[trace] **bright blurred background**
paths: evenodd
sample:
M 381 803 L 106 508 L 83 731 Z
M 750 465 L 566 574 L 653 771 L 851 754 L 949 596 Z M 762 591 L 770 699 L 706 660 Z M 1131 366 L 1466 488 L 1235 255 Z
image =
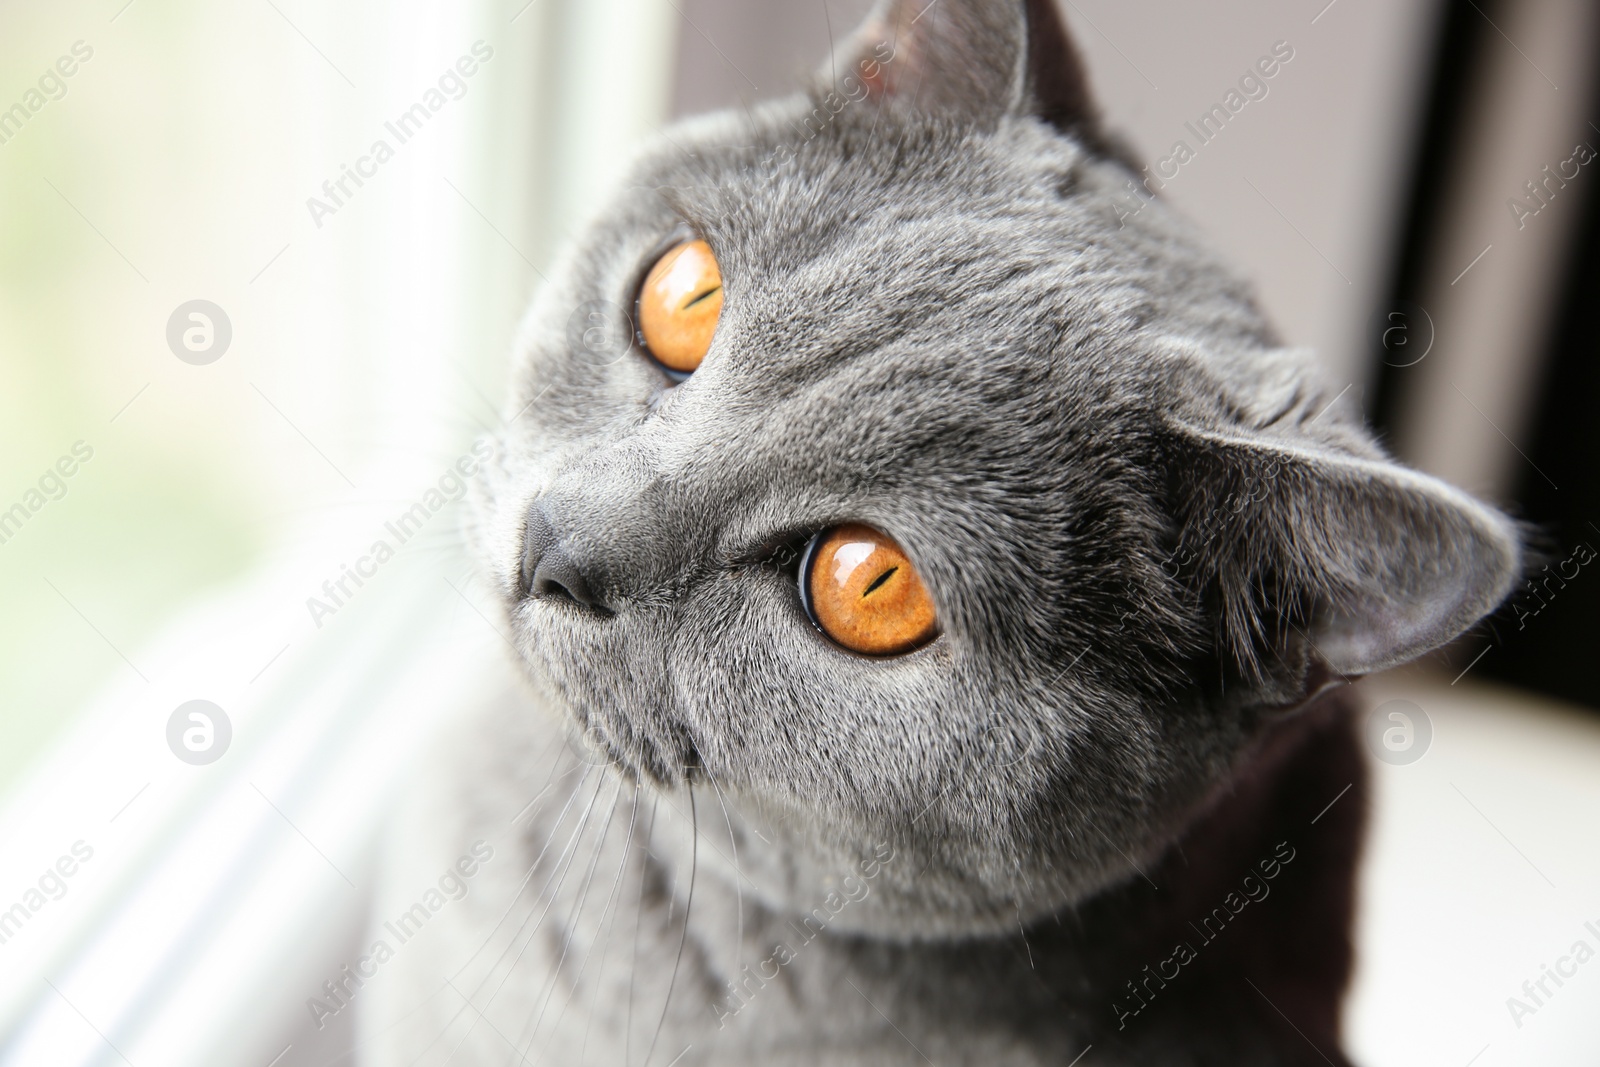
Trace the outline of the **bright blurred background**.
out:
M 461 555 L 454 500 L 330 618 L 306 608 L 500 419 L 506 359 L 518 317 L 562 240 L 595 208 L 632 143 L 673 117 L 787 92 L 863 15 L 862 0 L 496 0 L 371 2 L 72 0 L 0 10 L 0 614 L 0 910 L 11 906 L 78 840 L 94 851 L 64 890 L 0 945 L 0 1063 L 349 1063 L 349 1035 L 304 1030 L 304 1001 L 360 927 L 381 815 L 413 754 L 456 708 L 499 683 L 505 649 Z M 1295 58 L 1164 191 L 1250 275 L 1288 343 L 1310 346 L 1401 456 L 1529 519 L 1553 565 L 1600 538 L 1600 369 L 1595 340 L 1600 180 L 1574 147 L 1600 145 L 1600 13 L 1582 0 L 1222 0 L 1210 4 L 1061 0 L 1109 120 L 1152 162 L 1279 40 Z M 1363 895 L 1362 968 L 1348 1027 L 1360 1063 L 1590 1064 L 1600 1046 L 1600 965 L 1516 1026 L 1505 1003 L 1600 918 L 1600 857 L 1590 844 L 1600 805 L 1600 684 L 1593 670 L 1600 577 L 1578 577 L 1514 608 L 1419 669 L 1368 683 L 1374 703 L 1404 697 L 1428 713 L 1434 749 L 1412 765 L 1376 764 L 1379 810 Z M 197 698 L 225 708 L 234 734 L 226 758 L 198 767 L 174 759 L 165 732 L 174 708 Z M 222 309 L 232 340 L 188 363 L 168 344 L 169 318 L 196 299 Z M 387 127 L 420 102 L 427 116 L 403 144 Z M 306 204 L 357 165 L 331 213 Z M 362 163 L 382 138 L 394 158 Z

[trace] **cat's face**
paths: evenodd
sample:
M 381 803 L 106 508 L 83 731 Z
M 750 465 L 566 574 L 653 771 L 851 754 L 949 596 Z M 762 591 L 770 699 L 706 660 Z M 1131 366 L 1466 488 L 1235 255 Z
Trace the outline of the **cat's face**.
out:
M 1391 464 L 1336 411 L 1300 359 L 1278 349 L 1242 288 L 1158 202 L 1127 213 L 1128 170 L 1099 151 L 1070 53 L 1040 4 L 946 0 L 923 20 L 891 3 L 862 30 L 837 93 L 679 125 L 640 158 L 605 211 L 569 252 L 530 313 L 515 376 L 509 428 L 477 494 L 476 540 L 484 571 L 502 595 L 527 669 L 623 767 L 660 782 L 713 781 L 721 794 L 782 824 L 787 846 L 825 862 L 889 843 L 916 856 L 889 907 L 957 931 L 1060 905 L 1129 872 L 1129 862 L 1168 841 L 1276 715 L 1324 674 L 1384 667 L 1442 642 L 1494 605 L 1510 579 L 1516 548 L 1502 519 Z M 814 535 L 851 522 L 876 529 L 900 545 L 935 606 L 938 636 L 900 655 L 861 656 L 818 630 L 801 602 L 798 551 Z M 636 343 L 594 343 L 663 254 L 687 237 L 705 240 L 722 278 L 722 308 L 698 369 L 674 376 Z M 528 589 L 529 538 L 575 567 L 594 606 Z M 1410 526 L 1450 521 L 1441 544 L 1408 545 Z M 1423 564 L 1426 553 L 1457 552 L 1454 575 Z M 1375 506 L 1395 527 L 1372 537 Z

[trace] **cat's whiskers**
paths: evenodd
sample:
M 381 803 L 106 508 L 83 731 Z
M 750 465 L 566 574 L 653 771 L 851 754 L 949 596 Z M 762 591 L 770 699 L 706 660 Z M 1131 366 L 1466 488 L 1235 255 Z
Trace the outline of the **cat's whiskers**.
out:
M 831 24 L 831 15 L 828 8 L 827 0 L 820 0 L 823 12 L 829 47 L 829 59 L 831 84 L 837 86 L 839 82 L 837 71 L 834 36 Z
M 408 1011 L 403 1013 L 387 1026 L 386 1030 L 398 1025 L 411 1015 L 424 1007 L 447 988 L 454 990 L 462 999 L 462 1004 L 443 1024 L 433 1039 L 423 1048 L 422 1053 L 430 1049 L 449 1032 L 450 1028 L 471 1003 L 469 994 L 463 994 L 455 985 L 455 979 L 459 977 L 487 947 L 528 883 L 532 878 L 554 834 L 554 829 L 564 821 L 566 813 L 577 798 L 592 766 L 585 769 L 584 777 L 579 779 L 569 794 L 567 803 L 553 825 L 551 835 L 547 836 L 546 846 L 528 869 L 502 914 L 481 943 L 456 971 L 446 978 L 442 984 L 431 994 Z M 549 787 L 550 783 L 548 779 L 546 785 L 534 799 L 513 817 L 512 823 L 528 810 Z M 550 778 L 554 778 L 556 769 L 560 763 L 559 759 L 552 762 Z M 585 765 L 583 764 L 576 764 L 563 774 L 561 778 Z M 560 742 L 559 736 L 542 751 L 541 755 L 548 752 L 552 744 Z M 487 975 L 472 992 L 473 996 L 487 979 Z
M 660 1016 L 642 1067 L 647 1067 L 660 1036 L 675 987 L 687 938 L 688 929 L 691 916 L 697 870 L 699 833 L 698 833 L 697 810 L 693 789 L 688 789 L 691 812 L 691 869 L 682 930 L 672 972 Z M 668 917 L 670 921 L 670 896 Z
M 602 773 L 597 780 L 595 790 L 574 833 L 558 858 L 545 887 L 533 900 L 533 906 L 548 892 L 549 898 L 529 929 L 528 924 L 532 911 L 522 920 L 507 946 L 491 968 L 491 974 L 520 938 L 523 944 L 511 961 L 499 983 L 486 1002 L 485 1007 L 493 1003 L 518 966 L 559 896 L 568 876 L 576 865 L 580 842 L 591 818 L 606 779 Z M 621 793 L 619 784 L 614 799 Z
M 504 959 L 505 953 L 509 951 L 511 945 L 515 943 L 515 939 L 520 931 L 520 926 L 517 933 L 513 933 L 511 941 L 508 943 L 507 948 L 502 950 L 499 957 L 491 964 L 484 976 L 472 990 L 470 994 L 460 994 L 460 990 L 455 987 L 453 982 L 453 978 L 459 975 L 478 955 L 493 937 L 494 931 L 498 929 L 499 924 L 498 922 L 484 943 L 455 974 L 451 979 L 447 979 L 447 984 L 459 994 L 462 995 L 463 1003 L 456 1011 L 444 1024 L 441 1028 L 440 1033 L 424 1048 L 424 1052 L 448 1033 L 450 1027 L 454 1025 L 455 1021 L 468 1006 L 473 1006 L 476 1014 L 472 1022 L 467 1029 L 444 1062 L 447 1066 L 454 1058 L 476 1027 L 477 1023 L 485 1018 L 487 1009 L 493 1002 L 495 996 L 503 985 L 514 969 L 514 964 L 512 969 L 508 970 L 505 978 L 502 979 L 500 984 L 490 996 L 483 1009 L 478 1009 L 472 1002 L 472 998 L 478 993 L 493 974 L 495 969 L 498 968 L 500 961 Z M 536 859 L 528 874 L 524 879 L 523 886 L 525 886 L 527 882 L 531 877 L 533 872 L 537 867 L 539 859 Z M 595 795 L 591 800 L 588 806 L 589 810 L 592 810 L 594 800 L 598 798 L 599 790 L 599 784 L 597 783 Z M 540 859 L 544 855 L 548 848 L 549 838 L 547 838 L 546 847 L 540 851 Z M 519 887 L 518 893 L 514 895 L 511 904 L 514 904 L 516 900 L 520 895 L 522 887 Z M 575 789 L 572 795 L 572 799 L 575 799 L 579 791 Z M 567 808 L 563 808 L 562 817 L 564 818 Z M 500 921 L 503 922 L 506 913 L 503 913 Z M 554 826 L 550 836 L 553 837 L 554 831 Z M 560 861 L 558 858 L 557 865 L 559 867 Z M 570 798 L 568 806 L 570 808 L 571 800 Z M 510 909 L 510 905 L 508 905 L 507 914 Z M 555 825 L 559 826 L 560 820 Z M 542 889 L 540 895 L 544 895 Z M 587 818 L 587 813 L 586 811 L 585 822 Z M 421 1054 L 419 1054 L 418 1059 L 420 1059 Z M 584 776 L 586 781 L 587 775 Z
M 604 938 L 597 966 L 597 976 L 603 977 L 612 937 L 622 909 L 611 905 L 618 902 L 618 894 L 632 849 L 640 802 L 639 793 L 642 786 L 638 780 L 633 779 L 634 794 L 630 802 L 630 817 L 628 831 L 622 849 L 617 871 L 606 905 L 602 910 L 600 921 L 605 927 Z M 576 1062 L 582 1064 L 594 1018 L 597 1013 L 590 1010 Z M 570 995 L 555 1023 L 557 1027 L 574 997 Z M 587 956 L 579 971 L 580 977 L 587 964 Z M 575 997 L 577 983 L 575 978 L 573 993 Z M 610 921 L 606 923 L 606 916 L 609 911 Z
M 723 812 L 728 831 L 735 875 L 734 884 L 736 895 L 736 952 L 743 952 L 743 924 L 742 883 L 744 876 L 739 863 L 736 837 L 731 822 L 731 818 L 720 786 L 711 770 L 705 766 L 702 758 L 701 767 L 714 789 Z
M 624 784 L 624 780 L 618 779 L 612 802 L 598 837 L 589 865 L 567 923 L 560 954 L 552 967 L 539 1011 L 524 1027 L 527 1038 L 525 1049 L 518 1056 L 525 1063 L 534 1045 L 538 1031 L 560 978 L 573 939 L 577 934 L 599 862 L 612 826 Z M 573 993 L 582 973 L 582 964 L 572 979 Z M 559 1016 L 551 1028 L 553 1034 L 559 1025 Z M 523 1037 L 519 1034 L 517 1046 L 523 1046 Z M 588 953 L 584 953 L 586 965 Z
M 577 827 L 557 858 L 545 885 L 535 897 L 530 907 L 529 915 L 531 916 L 532 909 L 556 881 L 559 872 L 564 881 L 565 871 L 570 870 L 570 864 L 566 864 L 565 860 L 571 855 L 575 854 L 574 850 L 577 843 L 599 796 L 604 779 L 603 774 L 597 780 L 594 792 L 585 808 L 584 814 Z M 523 933 L 530 918 L 525 916 L 507 942 L 506 946 L 489 966 L 484 975 L 473 988 L 471 996 L 475 998 L 493 976 Z M 484 1005 L 484 1012 L 492 1004 L 514 971 L 522 953 L 519 951 L 517 956 L 488 997 Z M 539 862 L 548 851 L 550 839 L 554 838 L 555 830 L 562 824 L 559 818 L 557 822 L 553 827 L 545 845 L 541 850 L 539 858 L 535 860 L 533 867 L 537 868 Z M 551 902 L 555 899 L 554 893 L 559 892 L 560 885 L 556 884 L 552 893 Z M 546 905 L 545 911 L 540 913 L 539 922 L 543 917 L 550 907 Z M 566 811 L 570 808 L 571 800 L 560 817 L 564 819 Z M 580 790 L 575 788 L 572 798 L 576 798 Z M 513 897 L 513 902 L 522 895 L 520 888 L 517 897 Z M 587 781 L 588 775 L 587 771 L 584 779 L 580 781 L 580 788 L 583 781 Z M 534 933 L 539 923 L 535 922 Z M 500 928 L 498 923 L 495 929 Z M 523 947 L 525 952 L 526 942 Z M 504 922 L 504 914 L 501 921 Z
M 552 787 L 562 779 L 583 767 L 580 762 L 558 776 L 554 775 L 554 765 L 552 769 L 552 776 L 546 783 L 510 821 L 513 826 L 524 816 L 536 810 L 536 805 Z M 580 778 L 578 785 L 584 780 Z
M 468 391 L 481 402 L 503 429 L 506 424 L 501 415 L 500 408 L 492 402 L 478 386 L 476 382 L 456 360 L 446 360 L 451 368 L 456 371 Z
M 588 775 L 594 768 L 576 762 L 562 777 L 581 767 L 585 767 L 584 773 L 569 793 L 567 801 L 552 827 L 544 847 L 528 868 L 499 918 L 489 930 L 484 940 L 462 965 L 448 979 L 452 982 L 458 978 L 488 946 L 532 879 L 553 837 L 554 831 L 564 820 L 567 812 L 576 800 Z M 529 809 L 557 778 L 555 772 L 560 763 L 558 759 L 552 761 L 550 775 L 538 794 L 511 820 L 513 824 Z M 552 744 L 561 743 L 559 736 Z
M 634 949 L 630 966 L 628 1000 L 624 1032 L 625 1050 L 623 1065 L 627 1067 L 631 1062 L 631 1049 L 632 1021 L 635 979 L 637 974 L 639 929 L 642 918 L 642 902 L 648 866 L 641 862 L 639 892 L 636 901 L 634 937 Z M 650 824 L 645 836 L 645 852 L 649 853 L 649 843 L 652 839 L 657 812 L 661 796 L 659 792 L 654 792 L 651 811 Z

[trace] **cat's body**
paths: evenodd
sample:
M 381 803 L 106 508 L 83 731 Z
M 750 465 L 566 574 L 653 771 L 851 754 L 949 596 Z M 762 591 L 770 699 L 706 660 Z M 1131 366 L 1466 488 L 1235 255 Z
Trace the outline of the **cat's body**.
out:
M 478 487 L 473 532 L 485 580 L 502 601 L 531 693 L 456 728 L 463 741 L 397 835 L 380 921 L 479 838 L 497 851 L 468 898 L 445 907 L 362 1002 L 372 1064 L 594 1063 L 1066 1064 L 1092 1044 L 1087 1064 L 1337 1064 L 1338 1004 L 1349 964 L 1349 897 L 1363 803 L 1360 764 L 1333 682 L 1404 662 L 1452 638 L 1498 604 L 1519 568 L 1516 530 L 1490 508 L 1389 461 L 1303 354 L 1280 348 L 1242 286 L 1158 200 L 1131 216 L 1120 205 L 1132 176 L 1095 126 L 1079 70 L 1047 0 L 890 1 L 837 58 L 843 91 L 685 123 L 643 153 L 612 203 L 559 265 L 528 318 L 499 456 Z M 846 523 L 881 530 L 904 550 L 937 607 L 938 636 L 896 655 L 860 656 L 820 632 L 789 548 Z M 671 375 L 644 350 L 586 351 L 571 326 L 598 306 L 627 304 L 685 234 L 714 252 L 725 293 L 702 363 Z M 569 774 L 576 752 L 605 753 L 606 766 Z M 591 742 L 566 748 L 563 722 Z

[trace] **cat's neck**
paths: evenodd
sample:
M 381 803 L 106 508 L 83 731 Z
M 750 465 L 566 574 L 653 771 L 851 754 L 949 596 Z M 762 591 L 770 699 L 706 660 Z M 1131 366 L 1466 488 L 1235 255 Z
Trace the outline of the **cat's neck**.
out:
M 842 877 L 800 906 L 773 906 L 760 890 L 774 879 L 811 887 L 826 883 L 787 852 L 784 843 L 745 824 L 717 788 L 663 795 L 649 837 L 656 882 L 667 887 L 657 916 L 667 928 L 683 930 L 721 989 L 705 1008 L 722 1030 L 750 1012 L 776 1026 L 794 1007 L 794 997 L 756 996 L 769 984 L 822 970 L 849 976 L 867 997 L 876 988 L 933 1033 L 977 1011 L 1037 1028 L 1041 1017 L 1062 1019 L 1062 1042 L 1093 1040 L 1108 1048 L 1124 1043 L 1132 1056 L 1169 1031 L 1191 1034 L 1227 1018 L 1219 1050 L 1263 1032 L 1317 1047 L 1337 1061 L 1339 1004 L 1352 962 L 1348 935 L 1355 863 L 1365 809 L 1365 767 L 1350 725 L 1347 690 L 1329 694 L 1278 727 L 1255 758 L 1167 852 L 1120 884 L 1072 908 L 996 935 L 922 940 L 873 936 L 858 920 L 870 904 L 875 880 L 899 860 L 892 854 Z M 892 992 L 918 975 L 942 975 L 920 1000 Z M 793 1016 L 800 1028 L 818 1004 Z M 967 988 L 971 975 L 984 975 L 982 988 Z

